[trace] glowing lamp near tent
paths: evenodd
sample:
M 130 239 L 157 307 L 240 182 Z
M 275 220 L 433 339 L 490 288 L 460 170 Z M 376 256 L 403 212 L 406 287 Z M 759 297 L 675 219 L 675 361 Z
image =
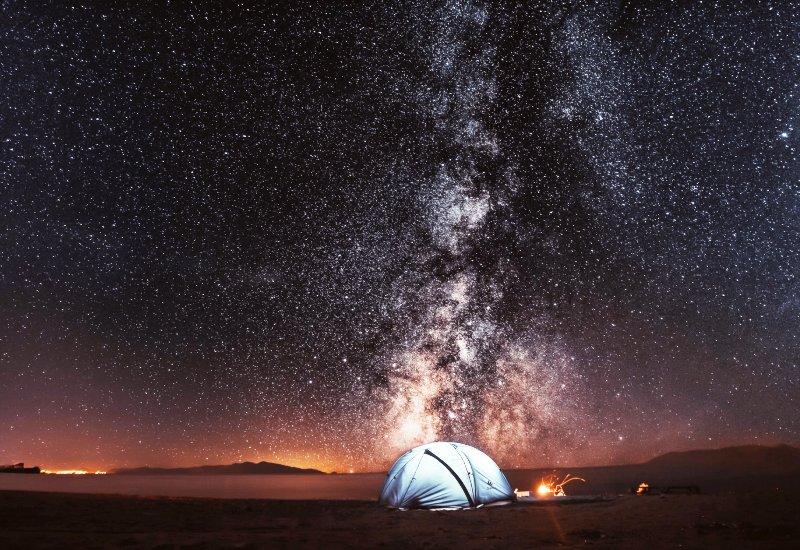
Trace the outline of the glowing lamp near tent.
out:
M 379 498 L 380 504 L 395 508 L 468 508 L 513 501 L 515 494 L 499 467 L 489 456 L 471 446 L 450 442 L 436 442 L 414 448 L 399 457 L 388 473 Z

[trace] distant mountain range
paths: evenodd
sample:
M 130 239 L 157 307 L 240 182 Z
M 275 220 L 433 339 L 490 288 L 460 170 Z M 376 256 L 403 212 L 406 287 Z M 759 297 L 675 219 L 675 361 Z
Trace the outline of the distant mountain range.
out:
M 262 474 L 324 474 L 324 472 L 314 469 L 305 469 L 292 467 L 280 464 L 262 461 L 257 463 L 249 462 L 237 463 L 229 465 L 218 465 L 178 468 L 159 468 L 145 467 L 116 469 L 111 471 L 112 474 L 129 475 L 239 475 Z
M 723 474 L 728 477 L 800 475 L 800 448 L 787 445 L 770 446 L 754 445 L 745 445 L 712 450 L 699 450 L 665 453 L 643 464 L 651 470 L 687 470 L 698 476 L 716 476 Z
M 562 472 L 567 472 L 587 478 L 587 484 L 571 484 L 569 488 L 581 492 L 593 488 L 612 489 L 645 481 L 665 484 L 701 484 L 708 486 L 724 480 L 726 484 L 735 479 L 760 480 L 767 478 L 788 477 L 800 479 L 800 448 L 787 445 L 770 446 L 746 445 L 710 450 L 698 450 L 666 453 L 642 464 L 611 466 L 557 468 Z M 319 470 L 298 468 L 263 461 L 258 463 L 247 462 L 224 465 L 203 466 L 182 468 L 159 468 L 143 467 L 111 470 L 111 474 L 132 475 L 238 475 L 263 474 L 325 474 Z M 550 468 L 530 470 L 503 470 L 510 481 L 518 486 L 529 486 L 533 478 L 537 479 L 554 470 Z
M 780 487 L 800 489 L 800 448 L 787 445 L 772 446 L 748 445 L 710 450 L 701 450 L 665 453 L 643 464 L 593 467 L 557 467 L 561 477 L 567 473 L 586 479 L 585 483 L 577 482 L 568 484 L 567 494 L 593 494 L 605 492 L 623 492 L 643 482 L 661 486 L 676 486 L 695 485 L 707 490 L 749 489 L 763 487 Z M 534 488 L 540 479 L 552 473 L 554 468 L 526 470 L 503 470 L 512 486 L 525 489 Z

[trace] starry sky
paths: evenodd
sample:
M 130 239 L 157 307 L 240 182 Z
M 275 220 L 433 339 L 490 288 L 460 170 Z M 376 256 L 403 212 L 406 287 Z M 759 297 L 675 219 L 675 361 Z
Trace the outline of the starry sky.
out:
M 412 445 L 439 439 L 460 441 L 484 449 L 505 468 L 638 462 L 667 451 L 750 443 L 800 443 L 800 7 L 793 2 L 630 1 L 578 2 L 277 2 L 220 6 L 178 3 L 32 2 L 5 0 L 0 6 L 0 462 L 23 461 L 53 468 L 192 465 L 257 459 L 338 471 L 380 471 Z

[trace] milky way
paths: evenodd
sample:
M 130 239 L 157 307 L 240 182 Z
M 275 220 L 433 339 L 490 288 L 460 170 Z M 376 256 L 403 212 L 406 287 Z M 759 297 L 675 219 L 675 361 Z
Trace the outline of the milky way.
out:
M 660 452 L 739 443 L 800 443 L 800 341 L 800 174 L 797 149 L 800 124 L 800 12 L 792 3 L 716 5 L 704 2 L 507 3 L 456 1 L 337 6 L 313 2 L 215 9 L 196 7 L 37 6 L 6 1 L 0 21 L 0 266 L 0 462 L 23 460 L 51 467 L 101 467 L 265 460 L 337 470 L 380 470 L 411 445 L 440 438 L 482 447 L 504 466 L 605 463 L 644 460 Z
M 427 243 L 412 260 L 425 278 L 421 287 L 404 292 L 404 300 L 426 304 L 416 326 L 408 334 L 388 369 L 388 403 L 378 411 L 385 439 L 380 443 L 394 455 L 414 445 L 436 440 L 466 441 L 494 449 L 497 457 L 521 459 L 537 445 L 550 447 L 551 439 L 538 437 L 542 431 L 564 428 L 576 403 L 563 389 L 574 385 L 575 377 L 562 363 L 541 358 L 542 347 L 522 345 L 495 313 L 502 308 L 509 279 L 515 276 L 513 262 L 492 250 L 508 237 L 504 221 L 514 216 L 510 206 L 516 185 L 514 169 L 506 164 L 497 137 L 487 121 L 497 93 L 495 47 L 486 28 L 489 15 L 484 6 L 452 3 L 434 14 L 436 42 L 430 46 L 429 65 L 418 103 L 426 110 L 419 115 L 431 117 L 434 134 L 429 147 L 433 172 L 420 188 L 418 200 Z

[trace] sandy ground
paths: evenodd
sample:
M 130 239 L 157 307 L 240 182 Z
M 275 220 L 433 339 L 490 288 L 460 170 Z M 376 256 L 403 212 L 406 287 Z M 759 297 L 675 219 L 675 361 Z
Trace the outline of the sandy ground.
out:
M 435 548 L 582 547 L 605 548 L 800 548 L 800 495 L 774 490 L 742 494 L 637 496 L 627 495 L 604 501 L 543 504 L 514 504 L 508 506 L 460 511 L 401 511 L 384 509 L 371 501 L 302 501 L 165 498 L 0 491 L 0 548 L 371 548 Z

